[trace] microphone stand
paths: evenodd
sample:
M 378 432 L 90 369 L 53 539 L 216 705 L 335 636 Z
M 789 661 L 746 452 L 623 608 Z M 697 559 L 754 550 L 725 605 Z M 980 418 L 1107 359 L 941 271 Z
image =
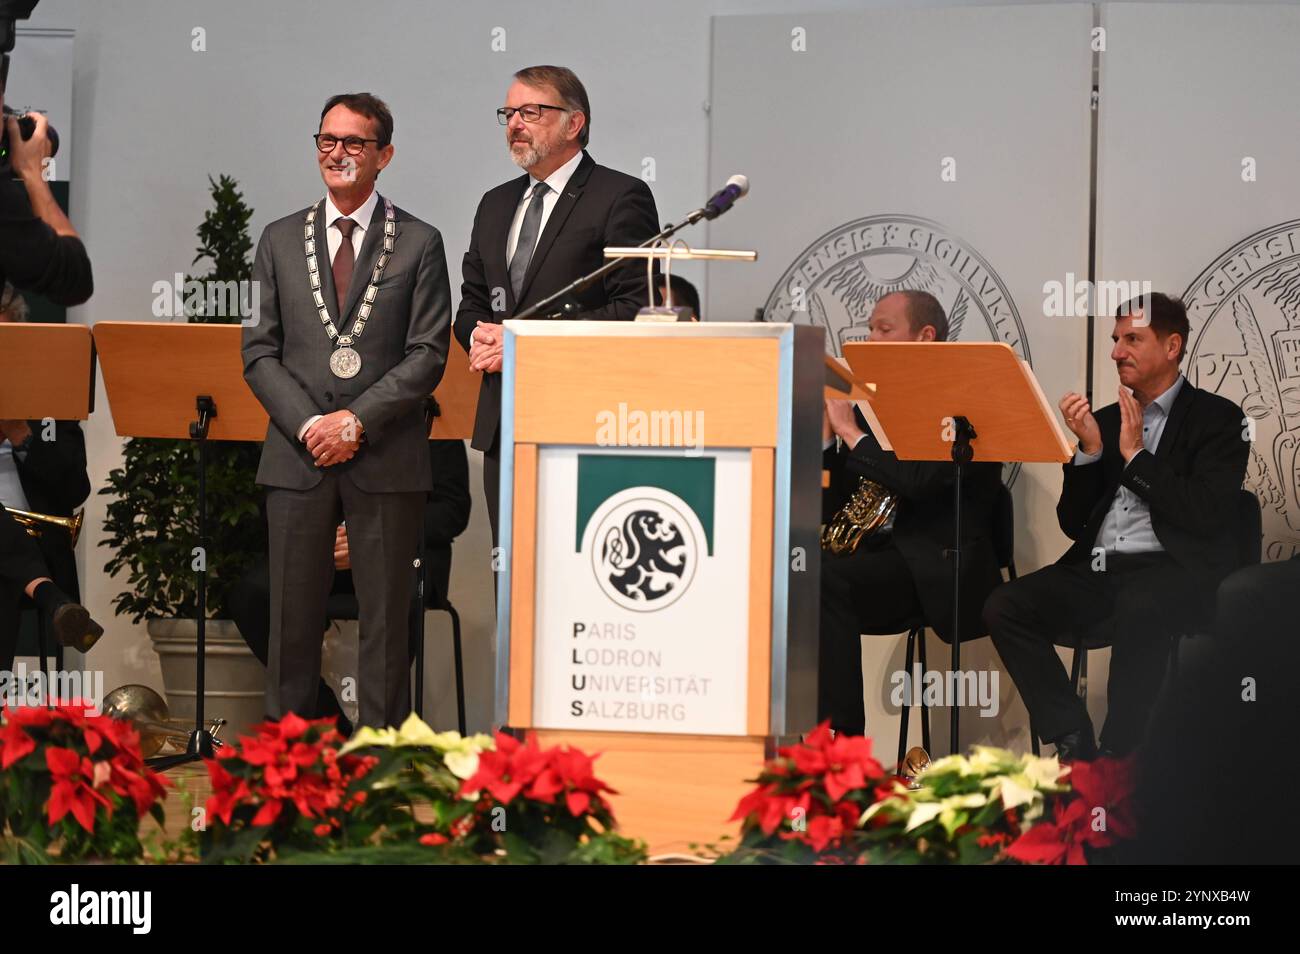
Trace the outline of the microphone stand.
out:
M 585 289 L 625 262 L 629 255 L 610 259 L 597 269 L 577 279 L 555 293 L 512 317 L 519 319 L 539 318 L 546 319 L 557 319 L 574 318 L 581 310 L 571 296 Z M 669 223 L 658 233 L 640 244 L 636 248 L 647 248 L 672 236 L 682 229 L 703 219 L 712 219 L 722 212 L 711 215 L 709 207 L 702 207 L 690 213 L 682 222 L 675 224 Z

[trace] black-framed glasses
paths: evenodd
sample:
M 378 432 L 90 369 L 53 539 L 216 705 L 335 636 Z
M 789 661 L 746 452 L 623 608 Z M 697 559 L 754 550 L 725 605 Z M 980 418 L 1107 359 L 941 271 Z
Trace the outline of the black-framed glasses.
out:
M 503 126 L 507 125 L 517 112 L 525 123 L 536 123 L 542 118 L 544 110 L 550 110 L 565 111 L 565 107 L 543 104 L 526 104 L 518 108 L 507 107 L 497 108 L 496 113 L 499 124 Z
M 323 153 L 331 153 L 339 142 L 343 143 L 345 153 L 354 156 L 361 155 L 367 143 L 378 143 L 378 139 L 364 139 L 360 137 L 352 136 L 341 138 L 328 134 L 321 134 L 317 133 L 313 138 L 319 151 Z

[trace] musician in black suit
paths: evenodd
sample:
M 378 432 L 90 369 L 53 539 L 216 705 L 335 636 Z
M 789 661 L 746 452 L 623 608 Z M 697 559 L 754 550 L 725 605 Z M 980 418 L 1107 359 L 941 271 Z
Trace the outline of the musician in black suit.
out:
M 497 118 L 506 126 L 506 139 L 512 160 L 528 173 L 486 192 L 479 204 L 463 266 L 462 296 L 453 331 L 468 353 L 472 369 L 483 371 L 472 446 L 484 453 L 484 484 L 494 544 L 498 534 L 499 432 L 501 409 L 502 322 L 604 264 L 603 247 L 639 245 L 660 230 L 653 195 L 644 181 L 597 164 L 586 151 L 592 114 L 585 88 L 570 69 L 553 66 L 536 66 L 517 71 Z M 644 264 L 624 264 L 575 296 L 579 320 L 629 320 L 650 301 Z
M 471 509 L 467 456 L 463 440 L 429 440 L 428 447 L 433 484 L 424 508 L 423 546 L 424 608 L 435 609 L 446 605 L 449 592 L 453 540 L 468 526 Z M 263 664 L 267 664 L 270 639 L 270 570 L 266 554 L 250 566 L 232 588 L 227 601 L 227 611 L 249 647 Z M 351 554 L 345 525 L 336 529 L 334 552 L 334 576 L 330 594 L 355 594 L 351 570 Z M 318 718 L 335 717 L 344 735 L 350 735 L 353 727 L 345 715 L 335 694 L 324 679 L 319 679 L 314 711 L 299 714 Z M 414 660 L 419 633 L 413 628 L 408 645 L 409 657 Z M 321 606 L 322 632 L 329 623 Z
M 900 461 L 892 452 L 883 450 L 860 413 L 847 401 L 826 401 L 824 467 L 831 472 L 831 486 L 823 500 L 824 520 L 829 521 L 865 477 L 897 496 L 897 506 L 891 523 L 864 537 L 853 552 L 841 556 L 823 551 L 821 574 L 818 716 L 838 732 L 859 735 L 865 731 L 860 635 L 905 633 L 911 620 L 919 618 L 945 641 L 952 642 L 953 576 L 950 558 L 954 526 L 952 469 L 951 463 Z M 1000 577 L 992 541 L 992 520 L 999 489 L 1001 464 L 982 461 L 967 468 L 963 478 L 962 604 L 962 641 L 984 635 L 978 611 Z M 875 304 L 870 320 L 870 341 L 945 341 L 950 327 L 941 305 L 929 292 L 906 291 L 887 294 Z
M 6 514 L 6 530 L 0 556 L 6 563 L 0 579 L 0 671 L 11 671 L 16 649 L 24 594 L 32 599 L 53 625 L 50 631 L 62 644 L 88 650 L 104 630 L 77 604 L 79 593 L 75 556 L 68 530 L 42 523 L 40 536 L 33 540 Z M 31 421 L 0 420 L 0 505 L 53 516 L 70 517 L 90 494 L 83 432 L 77 421 Z
M 1064 465 L 1064 482 L 1057 510 L 1060 527 L 1075 542 L 1058 562 L 997 589 L 986 602 L 984 618 L 994 642 L 1029 711 L 1034 728 L 1043 740 L 1054 742 L 1062 759 L 1092 758 L 1098 751 L 1087 710 L 1074 691 L 1054 647 L 1055 640 L 1108 621 L 1113 624 L 1107 717 L 1100 741 L 1103 750 L 1125 756 L 1140 744 L 1167 665 L 1170 639 L 1195 621 L 1210 618 L 1217 584 L 1236 566 L 1233 519 L 1249 451 L 1244 413 L 1235 403 L 1189 384 L 1179 371 L 1189 330 L 1185 308 L 1179 300 L 1154 292 L 1118 308 L 1111 351 L 1121 382 L 1118 401 L 1093 414 L 1086 397 L 1068 393 L 1059 404 L 1067 425 L 1080 440 L 1074 459 Z

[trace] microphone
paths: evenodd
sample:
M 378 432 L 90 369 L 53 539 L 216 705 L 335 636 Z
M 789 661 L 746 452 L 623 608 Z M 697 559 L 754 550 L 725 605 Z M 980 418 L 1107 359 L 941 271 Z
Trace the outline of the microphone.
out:
M 728 179 L 726 185 L 708 200 L 702 210 L 703 218 L 710 220 L 714 219 L 730 209 L 734 202 L 748 193 L 749 189 L 749 181 L 746 176 L 737 174 Z

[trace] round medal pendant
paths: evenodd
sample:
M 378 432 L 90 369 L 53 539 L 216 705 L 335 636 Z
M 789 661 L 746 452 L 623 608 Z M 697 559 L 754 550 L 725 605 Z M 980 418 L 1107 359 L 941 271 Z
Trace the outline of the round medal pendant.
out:
M 333 374 L 338 378 L 347 379 L 354 377 L 359 372 L 361 365 L 361 359 L 359 353 L 351 347 L 341 347 L 333 352 L 330 359 L 330 367 Z

